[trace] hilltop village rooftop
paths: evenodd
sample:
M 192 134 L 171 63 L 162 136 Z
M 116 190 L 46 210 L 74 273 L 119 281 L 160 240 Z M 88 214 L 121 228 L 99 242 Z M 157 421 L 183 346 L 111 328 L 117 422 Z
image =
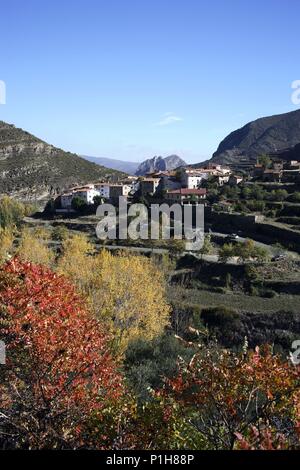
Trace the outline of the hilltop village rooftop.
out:
M 127 198 L 129 203 L 136 194 L 142 197 L 156 197 L 167 203 L 179 202 L 183 204 L 192 203 L 204 203 L 208 194 L 206 187 L 208 181 L 213 181 L 219 186 L 228 185 L 235 186 L 247 181 L 259 182 L 292 183 L 300 181 L 300 162 L 295 160 L 285 161 L 278 159 L 262 162 L 252 163 L 247 170 L 243 167 L 238 171 L 234 171 L 230 165 L 211 164 L 196 168 L 188 166 L 169 171 L 162 171 L 150 173 L 142 177 L 128 176 L 113 183 L 109 181 L 100 181 L 70 188 L 59 196 L 59 202 L 60 210 L 67 211 L 72 209 L 72 201 L 76 198 L 80 198 L 85 204 L 90 205 L 94 204 L 95 200 L 99 203 L 106 201 L 116 204 L 120 196 Z

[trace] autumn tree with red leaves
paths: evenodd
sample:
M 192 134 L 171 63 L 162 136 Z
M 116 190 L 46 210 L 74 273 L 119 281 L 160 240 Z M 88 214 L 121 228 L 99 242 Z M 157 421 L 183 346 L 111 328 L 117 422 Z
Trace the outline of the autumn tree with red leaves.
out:
M 85 422 L 96 412 L 101 417 L 101 412 L 112 403 L 117 401 L 123 394 L 122 378 L 119 373 L 115 361 L 110 355 L 108 339 L 99 322 L 86 310 L 82 300 L 76 293 L 69 281 L 45 268 L 14 259 L 1 268 L 0 283 L 0 334 L 7 347 L 7 364 L 1 367 L 0 424 L 2 446 L 28 448 L 75 448 L 85 444 L 82 437 Z
M 7 364 L 0 366 L 0 448 L 41 449 L 45 448 L 148 449 L 282 449 L 300 448 L 300 416 L 299 369 L 285 358 L 274 355 L 269 347 L 238 353 L 222 349 L 216 343 L 195 345 L 196 352 L 189 364 L 180 359 L 180 374 L 172 380 L 166 380 L 163 390 L 152 390 L 153 399 L 141 407 L 131 393 L 124 388 L 121 366 L 110 351 L 111 339 L 98 321 L 87 309 L 84 301 L 76 292 L 69 280 L 45 268 L 14 258 L 0 269 L 0 339 L 4 340 L 7 347 Z
M 288 360 L 272 354 L 270 346 L 239 354 L 226 350 L 220 349 L 216 343 L 208 347 L 203 345 L 188 364 L 182 362 L 180 374 L 172 380 L 168 380 L 164 392 L 165 397 L 173 397 L 177 403 L 181 405 L 184 417 L 198 433 L 203 443 L 203 448 L 212 449 L 271 449 L 300 448 L 299 433 L 300 401 L 299 390 L 300 378 L 299 367 L 295 367 Z

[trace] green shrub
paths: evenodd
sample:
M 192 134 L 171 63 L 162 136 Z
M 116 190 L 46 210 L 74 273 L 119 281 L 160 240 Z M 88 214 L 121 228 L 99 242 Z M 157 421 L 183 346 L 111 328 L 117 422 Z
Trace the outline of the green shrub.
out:
M 231 274 L 228 271 L 226 274 L 225 283 L 225 287 L 228 289 L 230 289 L 232 284 Z
M 65 226 L 61 225 L 57 225 L 53 230 L 51 236 L 52 240 L 57 241 L 62 241 L 66 239 L 68 237 L 69 233 L 68 229 Z
M 273 298 L 277 295 L 275 291 L 271 289 L 262 289 L 264 290 L 260 291 L 260 296 L 262 297 L 269 298 Z
M 293 202 L 298 203 L 300 202 L 300 192 L 294 192 L 290 197 L 290 198 Z
M 87 211 L 88 207 L 88 206 L 84 199 L 78 196 L 75 196 L 72 200 L 71 206 L 72 204 L 72 209 L 81 213 L 85 213 Z
M 217 306 L 219 307 L 207 308 L 203 309 L 201 313 L 201 318 L 204 324 L 206 324 L 210 327 L 221 327 L 225 326 L 229 324 L 238 324 L 239 320 L 239 313 L 234 310 L 228 308 L 224 306 Z
M 23 218 L 27 214 L 25 205 L 20 202 L 13 199 L 7 196 L 3 196 L 0 200 L 0 227 L 4 228 L 9 227 L 18 226 Z
M 255 286 L 251 284 L 249 288 L 249 295 L 254 296 L 259 296 L 259 291 L 256 286 Z
M 131 387 L 141 402 L 147 401 L 151 399 L 151 395 L 149 388 L 153 389 L 162 388 L 164 377 L 172 377 L 178 373 L 178 364 L 177 362 L 178 356 L 188 359 L 192 356 L 193 352 L 184 346 L 172 335 L 166 334 L 151 341 L 147 341 L 142 339 L 138 339 L 133 341 L 128 345 L 125 356 L 124 367 L 126 377 Z

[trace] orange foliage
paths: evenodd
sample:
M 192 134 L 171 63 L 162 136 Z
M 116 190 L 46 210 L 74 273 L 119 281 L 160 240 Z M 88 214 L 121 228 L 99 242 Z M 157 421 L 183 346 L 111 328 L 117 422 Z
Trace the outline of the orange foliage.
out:
M 36 448 L 52 445 L 52 439 L 60 446 L 67 447 L 79 439 L 81 426 L 90 416 L 92 412 L 100 412 L 109 403 L 119 398 L 123 392 L 122 380 L 116 365 L 109 352 L 108 339 L 98 322 L 85 308 L 82 300 L 77 294 L 69 281 L 43 267 L 13 259 L 2 268 L 0 286 L 1 324 L 1 332 L 7 345 L 7 362 L 1 388 L 0 407 L 4 414 L 8 435 L 12 435 L 12 429 L 18 434 L 18 443 L 23 441 L 23 445 Z
M 184 407 L 184 411 L 200 434 L 206 437 L 208 448 L 222 449 L 247 448 L 281 448 L 300 445 L 297 435 L 297 422 L 299 398 L 299 368 L 271 353 L 269 347 L 238 355 L 226 350 L 221 350 L 206 349 L 195 355 L 190 363 L 186 365 L 182 364 L 180 376 L 167 382 L 165 393 L 172 396 Z

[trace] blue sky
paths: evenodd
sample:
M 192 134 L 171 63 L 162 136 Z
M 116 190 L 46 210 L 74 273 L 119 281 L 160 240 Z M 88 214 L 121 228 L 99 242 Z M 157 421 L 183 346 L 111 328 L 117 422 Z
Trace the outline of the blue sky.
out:
M 58 1 L 12 0 L 1 4 L 0 53 L 0 80 L 5 81 L 7 90 L 6 105 L 0 105 L 0 119 L 17 125 L 61 148 L 83 154 L 139 161 L 156 154 L 166 155 L 177 153 L 188 161 L 197 162 L 209 157 L 227 133 L 258 117 L 290 111 L 298 108 L 291 101 L 291 83 L 300 78 L 299 61 L 299 30 L 300 0 L 139 0 L 62 0 Z

